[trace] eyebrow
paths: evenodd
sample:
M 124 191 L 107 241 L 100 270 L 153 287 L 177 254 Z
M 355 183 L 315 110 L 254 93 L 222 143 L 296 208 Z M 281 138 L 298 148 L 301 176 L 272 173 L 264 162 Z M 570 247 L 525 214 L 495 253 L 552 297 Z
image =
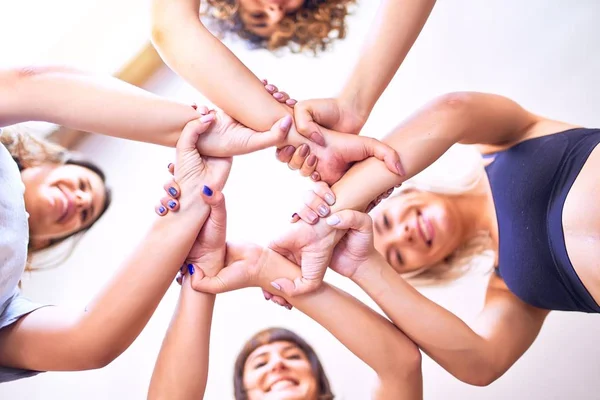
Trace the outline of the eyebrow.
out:
M 255 359 L 268 354 L 268 351 L 263 351 L 263 352 L 256 354 L 250 357 L 249 356 L 248 362 L 251 362 L 255 360 Z M 299 347 L 293 344 L 289 344 L 280 351 L 284 352 L 290 349 L 294 349 L 298 348 L 299 350 Z
M 90 181 L 89 177 L 86 177 L 86 182 L 90 192 L 91 197 L 92 196 L 91 206 L 90 207 L 92 220 L 95 214 L 94 199 L 94 193 L 93 188 Z

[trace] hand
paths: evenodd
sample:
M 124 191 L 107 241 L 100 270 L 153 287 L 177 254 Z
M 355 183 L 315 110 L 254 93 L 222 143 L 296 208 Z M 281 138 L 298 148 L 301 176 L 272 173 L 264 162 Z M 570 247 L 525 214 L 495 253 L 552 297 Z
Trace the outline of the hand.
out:
M 336 200 L 335 195 L 326 183 L 322 182 L 316 182 L 313 190 L 308 191 L 304 197 L 304 207 L 293 214 L 290 222 L 294 223 L 300 220 L 312 225 L 318 222 L 319 218 L 323 218 L 328 216 L 330 212 L 330 206 L 334 205 Z
M 343 210 L 330 216 L 326 221 L 329 226 L 339 230 L 348 231 L 343 237 L 334 249 L 330 265 L 333 270 L 346 277 L 351 278 L 356 274 L 369 258 L 376 254 L 376 251 L 373 244 L 373 227 L 372 220 L 367 214 L 351 210 Z
M 276 122 L 268 132 L 258 132 L 246 127 L 233 119 L 222 111 L 217 112 L 211 111 L 209 115 L 214 114 L 216 122 L 207 133 L 199 138 L 197 145 L 201 153 L 216 157 L 227 157 L 238 155 L 246 154 L 270 147 L 279 145 L 286 138 L 292 123 L 292 119 L 289 115 Z M 198 110 L 202 113 L 203 110 Z
M 318 288 L 322 281 L 331 258 L 333 249 L 341 235 L 322 221 L 312 226 L 305 223 L 294 224 L 290 230 L 269 245 L 270 248 L 295 263 L 301 266 L 302 276 L 292 281 L 286 278 L 277 279 L 270 283 L 274 288 L 281 291 L 287 295 L 293 296 L 309 292 Z
M 321 127 L 329 128 L 338 132 L 354 134 L 358 134 L 368 119 L 368 114 L 364 115 L 358 112 L 352 103 L 339 98 L 329 98 L 325 99 L 313 99 L 300 102 L 295 107 L 294 118 L 296 126 L 300 134 L 317 144 L 323 145 Z

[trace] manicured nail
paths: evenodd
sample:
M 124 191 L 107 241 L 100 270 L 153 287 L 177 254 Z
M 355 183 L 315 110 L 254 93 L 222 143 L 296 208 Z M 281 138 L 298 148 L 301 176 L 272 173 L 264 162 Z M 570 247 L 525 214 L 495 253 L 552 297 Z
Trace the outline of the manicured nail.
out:
M 320 216 L 324 217 L 328 214 L 329 210 L 329 209 L 326 205 L 322 204 L 320 205 L 319 205 L 317 209 Z
M 311 175 L 311 179 L 316 182 L 320 180 L 320 176 L 319 173 L 315 171 Z
M 322 134 L 316 131 L 310 134 L 310 140 L 322 146 L 325 146 L 325 140 Z
M 310 149 L 308 145 L 302 143 L 299 155 L 302 157 L 306 157 L 308 154 Z
M 199 109 L 198 108 L 196 104 L 192 104 L 191 107 L 195 110 Z
M 405 176 L 406 174 L 404 169 L 401 163 L 397 161 L 395 165 L 399 175 L 401 176 Z
M 213 195 L 213 191 L 208 186 L 204 185 L 203 188 L 203 192 L 206 196 L 210 196 L 209 197 Z
M 159 209 L 158 209 L 161 214 L 165 213 L 166 212 L 166 208 L 164 206 L 160 206 Z
M 297 221 L 295 220 L 299 219 L 299 215 L 297 213 L 293 213 L 292 218 L 291 216 L 291 221 Z
M 278 290 L 281 290 L 281 286 L 275 282 L 271 282 L 271 286 Z
M 169 208 L 173 209 L 177 206 L 176 205 L 175 201 L 172 200 L 168 202 L 168 204 Z
M 212 121 L 215 119 L 215 115 L 211 113 L 210 114 L 204 115 L 201 118 L 200 116 L 200 121 L 203 123 L 207 123 Z
M 282 120 L 280 124 L 280 128 L 284 131 L 288 131 L 290 128 L 292 124 L 292 118 L 289 114 L 282 119 Z
M 318 215 L 312 210 L 308 212 L 306 216 L 309 222 L 312 223 L 316 222 L 318 219 Z
M 309 167 L 313 167 L 315 164 L 317 160 L 316 156 L 313 154 L 309 156 L 307 160 L 307 164 Z
M 331 226 L 334 226 L 340 223 L 341 222 L 340 218 L 336 215 L 333 215 L 326 219 L 327 224 Z
M 273 93 L 273 97 L 279 100 L 283 98 L 284 97 L 283 94 L 282 94 L 278 92 L 274 94 Z
M 325 200 L 330 206 L 335 204 L 335 197 L 330 193 L 326 193 L 324 197 Z
M 297 101 L 293 99 L 287 99 L 285 103 L 290 106 L 296 105 Z
M 290 305 L 286 305 L 284 306 L 287 310 L 291 310 L 292 308 L 292 306 Z
M 295 151 L 295 150 L 294 146 L 288 145 L 290 146 L 286 146 L 283 150 L 283 154 L 286 156 L 292 156 Z
M 177 196 L 177 190 L 173 187 L 169 187 L 169 189 L 168 190 L 172 197 L 173 196 Z
M 266 89 L 271 92 L 275 91 L 275 87 L 273 85 L 269 84 L 268 83 L 265 87 L 265 89 Z
M 170 169 L 173 164 L 174 163 L 169 163 L 168 166 L 169 171 Z
M 193 265 L 194 264 L 188 264 L 187 266 L 189 274 L 192 275 L 195 273 L 195 269 Z
M 264 84 L 262 85 L 267 85 L 268 83 L 269 82 L 265 79 L 263 79 L 260 81 Z

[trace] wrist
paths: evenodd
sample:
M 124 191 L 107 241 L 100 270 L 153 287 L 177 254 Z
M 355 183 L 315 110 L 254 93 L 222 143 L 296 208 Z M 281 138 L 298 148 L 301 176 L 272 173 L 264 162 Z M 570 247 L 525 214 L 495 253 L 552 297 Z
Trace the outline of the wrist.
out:
M 368 119 L 372 110 L 373 105 L 366 100 L 364 91 L 360 87 L 356 88 L 352 87 L 344 90 L 337 98 L 343 117 L 354 119 L 357 126 L 354 133 L 358 134 Z
M 350 278 L 351 280 L 362 288 L 366 284 L 371 281 L 375 279 L 380 279 L 383 273 L 383 269 L 386 263 L 382 256 L 377 251 L 373 251 L 367 258 L 364 262 L 359 265 L 353 274 Z

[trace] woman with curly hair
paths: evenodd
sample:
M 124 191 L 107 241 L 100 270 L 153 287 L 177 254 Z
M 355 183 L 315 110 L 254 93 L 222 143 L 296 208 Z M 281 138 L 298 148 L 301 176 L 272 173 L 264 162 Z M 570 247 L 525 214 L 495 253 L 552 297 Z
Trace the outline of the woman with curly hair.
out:
M 318 100 L 299 105 L 295 113 L 298 132 L 294 126 L 290 133 L 291 137 L 301 134 L 320 146 L 311 146 L 310 150 L 317 157 L 310 160 L 316 169 L 316 162 L 330 166 L 333 159 L 342 158 L 346 167 L 352 155 L 368 138 L 345 135 L 340 140 L 337 132 L 358 133 L 366 121 L 374 105 L 393 77 L 420 32 L 434 5 L 435 0 L 384 0 L 365 44 L 362 55 L 338 99 Z M 152 21 L 152 40 L 165 63 L 215 104 L 241 123 L 254 129 L 266 129 L 275 121 L 293 112 L 265 93 L 260 80 L 224 45 L 211 32 L 199 18 L 201 0 L 153 0 Z M 219 33 L 234 32 L 253 43 L 272 50 L 286 46 L 295 51 L 316 51 L 326 49 L 333 39 L 345 36 L 344 19 L 353 0 L 209 0 L 202 8 L 202 12 Z M 315 174 L 299 161 L 294 159 L 289 166 L 316 180 L 321 179 L 331 184 L 338 180 L 347 168 L 338 167 L 335 173 L 324 173 L 318 167 Z M 285 94 L 281 94 L 289 106 L 294 104 Z M 339 145 L 338 141 L 344 141 L 346 147 Z M 277 89 L 270 85 L 271 93 Z M 294 151 L 288 147 L 281 151 Z M 297 146 L 305 143 L 297 140 Z M 313 123 L 313 114 L 318 124 Z

